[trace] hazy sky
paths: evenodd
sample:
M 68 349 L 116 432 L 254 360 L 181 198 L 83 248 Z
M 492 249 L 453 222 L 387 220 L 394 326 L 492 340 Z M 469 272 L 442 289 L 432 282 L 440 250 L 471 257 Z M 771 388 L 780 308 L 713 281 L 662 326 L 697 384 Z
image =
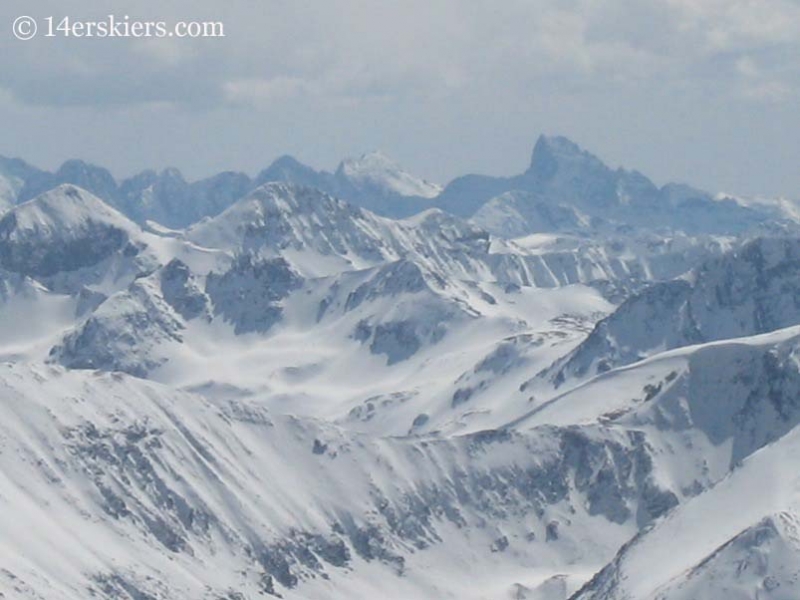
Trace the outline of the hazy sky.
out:
M 342 157 L 380 148 L 416 174 L 442 183 L 462 173 L 513 174 L 526 168 L 533 143 L 540 133 L 565 134 L 612 165 L 636 168 L 660 183 L 679 179 L 715 191 L 800 197 L 800 4 L 795 0 L 198 0 L 183 2 L 110 0 L 2 0 L 0 10 L 0 154 L 21 157 L 51 170 L 67 157 L 78 157 L 107 166 L 119 177 L 147 167 L 178 166 L 191 179 L 229 168 L 254 173 L 285 152 L 318 168 L 333 169 Z M 70 39 L 41 37 L 44 17 L 92 20 L 111 14 L 142 20 L 218 20 L 224 23 L 224 39 Z M 13 38 L 10 25 L 20 14 L 37 18 L 41 36 L 25 42 Z

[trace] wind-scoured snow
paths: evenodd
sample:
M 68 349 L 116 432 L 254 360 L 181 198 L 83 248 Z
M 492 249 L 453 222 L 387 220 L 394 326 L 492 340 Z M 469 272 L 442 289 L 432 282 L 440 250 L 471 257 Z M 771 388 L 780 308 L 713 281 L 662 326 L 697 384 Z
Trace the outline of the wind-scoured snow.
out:
M 654 285 L 629 298 L 611 315 L 599 323 L 586 341 L 556 369 L 556 380 L 603 371 L 613 366 L 633 362 L 656 352 L 700 342 L 764 333 L 800 322 L 800 292 L 797 282 L 800 271 L 800 244 L 796 238 L 758 238 L 736 250 L 704 262 L 683 277 Z
M 371 192 L 385 195 L 390 194 L 409 197 L 434 198 L 441 193 L 442 187 L 411 175 L 388 157 L 380 151 L 374 151 L 353 159 L 346 159 L 340 165 L 337 171 L 353 185 L 363 187 L 365 192 Z
M 421 598 L 575 600 L 787 599 L 797 597 L 799 488 L 794 473 L 800 417 L 800 246 L 795 203 L 709 194 L 684 185 L 655 186 L 640 173 L 612 168 L 565 138 L 541 137 L 526 172 L 515 177 L 466 176 L 442 189 L 410 175 L 379 153 L 343 162 L 335 174 L 315 170 L 285 156 L 253 178 L 232 171 L 190 183 L 176 170 L 148 171 L 118 183 L 105 169 L 73 159 L 51 174 L 16 159 L 0 159 L 0 597 L 17 599 L 202 600 Z

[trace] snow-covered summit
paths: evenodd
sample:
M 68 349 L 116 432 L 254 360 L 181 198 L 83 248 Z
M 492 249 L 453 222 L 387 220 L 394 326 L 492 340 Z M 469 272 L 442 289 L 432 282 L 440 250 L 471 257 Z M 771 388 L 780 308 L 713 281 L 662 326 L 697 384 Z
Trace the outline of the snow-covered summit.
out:
M 87 227 L 91 223 L 100 223 L 130 232 L 139 228 L 130 220 L 94 195 L 79 187 L 71 184 L 62 184 L 31 200 L 17 206 L 3 220 L 4 239 L 15 239 L 31 231 L 41 236 L 76 232 Z
M 155 260 L 143 233 L 137 225 L 90 193 L 72 185 L 64 184 L 14 208 L 0 218 L 0 269 L 40 279 L 48 288 L 77 293 L 86 285 L 99 285 L 106 289 L 115 288 L 124 281 L 128 281 L 151 268 Z
M 388 598 L 668 599 L 711 598 L 719 589 L 736 598 L 794 599 L 800 560 L 800 489 L 794 481 L 800 409 L 800 241 L 781 210 L 679 186 L 655 187 L 643 174 L 609 167 L 565 138 L 542 137 L 529 170 L 515 177 L 464 177 L 438 197 L 379 153 L 343 163 L 337 173 L 318 172 L 289 157 L 280 158 L 256 179 L 231 171 L 188 183 L 177 170 L 146 171 L 117 185 L 101 169 L 74 160 L 52 175 L 0 160 L 0 183 L 11 203 L 0 223 L 0 597 L 40 598 L 242 599 L 273 595 L 291 599 Z M 443 209 L 447 201 L 473 203 L 479 210 L 469 221 Z M 764 502 L 773 482 L 792 479 L 778 503 Z M 48 190 L 20 205 L 18 192 L 39 185 Z
M 363 188 L 365 192 L 375 192 L 402 196 L 428 198 L 434 198 L 441 192 L 442 187 L 438 185 L 416 177 L 407 172 L 394 161 L 380 151 L 373 151 L 364 154 L 357 158 L 348 158 L 341 163 L 336 172 L 337 177 L 344 178 L 354 186 Z

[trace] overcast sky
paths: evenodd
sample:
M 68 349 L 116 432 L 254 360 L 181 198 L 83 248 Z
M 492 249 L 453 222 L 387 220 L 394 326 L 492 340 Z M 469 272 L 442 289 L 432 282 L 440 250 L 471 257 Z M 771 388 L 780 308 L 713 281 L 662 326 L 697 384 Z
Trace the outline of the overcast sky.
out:
M 0 8 L 0 155 L 19 156 L 44 168 L 56 168 L 65 158 L 78 157 L 107 166 L 119 177 L 147 167 L 177 166 L 191 179 L 229 168 L 254 173 L 285 152 L 318 168 L 333 169 L 342 157 L 379 148 L 416 174 L 441 183 L 463 173 L 514 174 L 526 168 L 534 141 L 540 133 L 564 134 L 614 166 L 636 168 L 660 183 L 682 180 L 710 190 L 800 198 L 800 5 L 796 0 L 199 0 L 185 2 L 114 0 L 2 0 Z M 44 17 L 90 20 L 109 14 L 143 20 L 217 20 L 224 23 L 225 39 L 70 39 L 41 37 Z M 21 14 L 37 18 L 41 36 L 25 42 L 13 38 L 10 24 Z

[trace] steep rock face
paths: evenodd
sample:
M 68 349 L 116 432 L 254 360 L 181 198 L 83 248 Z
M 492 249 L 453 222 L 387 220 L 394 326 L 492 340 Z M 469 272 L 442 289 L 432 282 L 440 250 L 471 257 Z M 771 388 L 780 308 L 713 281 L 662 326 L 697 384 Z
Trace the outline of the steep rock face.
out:
M 187 233 L 190 240 L 205 246 L 247 251 L 265 250 L 273 255 L 282 250 L 302 251 L 308 248 L 323 256 L 338 255 L 352 255 L 379 262 L 383 257 L 384 242 L 371 232 L 376 222 L 375 217 L 314 189 L 283 184 L 268 184 L 255 190 L 247 197 L 214 219 L 194 226 Z
M 248 176 L 242 173 L 224 172 L 211 177 L 191 183 L 186 182 L 181 173 L 176 169 L 166 169 L 158 173 L 151 171 L 145 171 L 121 183 L 118 204 L 119 208 L 137 222 L 151 220 L 170 228 L 183 228 L 204 218 L 215 216 L 246 195 L 251 188 L 251 182 Z
M 403 260 L 377 270 L 375 275 L 348 295 L 344 311 L 356 311 L 365 304 L 372 304 L 359 312 L 361 318 L 352 334 L 355 339 L 368 346 L 372 354 L 385 355 L 389 366 L 407 359 L 424 347 L 433 345 L 442 340 L 448 331 L 477 316 L 476 312 L 463 302 L 459 303 L 453 296 L 447 293 L 445 281 L 433 274 L 423 272 L 418 265 Z
M 208 313 L 207 298 L 203 292 L 197 279 L 186 264 L 178 259 L 172 259 L 160 272 L 160 288 L 165 301 L 179 314 L 187 321 Z
M 552 197 L 568 198 L 582 208 L 588 208 L 592 210 L 614 208 L 619 200 L 617 193 L 619 174 L 611 170 L 595 156 L 585 151 L 566 138 L 541 136 L 534 147 L 529 168 L 522 177 L 529 181 L 528 187 L 542 190 Z
M 403 294 L 413 294 L 428 290 L 432 286 L 442 289 L 446 285 L 443 279 L 432 273 L 424 273 L 418 265 L 412 262 L 402 260 L 375 271 L 375 275 L 359 286 L 348 295 L 345 305 L 345 311 L 355 310 L 364 302 L 374 301 L 388 296 L 393 298 Z
M 619 365 L 628 364 L 658 351 L 696 343 L 764 333 L 800 322 L 800 286 L 797 282 L 800 271 L 800 244 L 796 239 L 762 239 L 752 241 L 740 249 L 703 263 L 685 278 L 653 286 L 627 300 L 611 315 L 599 323 L 589 337 L 558 370 L 557 380 L 561 381 L 570 376 L 585 376 Z
M 101 304 L 89 317 L 63 338 L 62 342 L 51 350 L 50 357 L 53 361 L 72 369 L 96 369 L 106 371 L 121 371 L 139 377 L 145 377 L 153 370 L 167 362 L 169 354 L 165 346 L 171 344 L 179 344 L 182 340 L 183 321 L 159 293 L 155 282 L 151 279 L 138 279 L 125 291 L 114 295 Z
M 134 257 L 142 250 L 135 237 L 136 227 L 121 215 L 90 194 L 73 185 L 60 186 L 33 200 L 14 208 L 0 219 L 0 267 L 10 271 L 44 277 L 93 266 L 115 254 Z
M 732 597 L 780 599 L 793 597 L 797 592 L 797 567 L 800 549 L 797 509 L 798 480 L 796 474 L 786 469 L 787 461 L 796 460 L 798 453 L 798 435 L 795 431 L 777 443 L 754 455 L 708 492 L 680 506 L 653 527 L 643 531 L 622 547 L 617 556 L 574 596 L 573 600 L 620 600 L 630 598 L 663 598 L 669 600 L 686 600 L 724 593 Z
M 192 210 L 188 185 L 179 170 L 172 168 L 168 168 L 158 173 L 151 171 L 146 171 L 123 183 L 121 187 L 121 196 L 119 203 L 121 210 L 137 222 L 143 222 L 147 219 L 151 219 L 168 227 L 174 227 L 186 217 L 185 211 Z
M 233 252 L 253 252 L 267 257 L 282 256 L 304 275 L 316 276 L 369 267 L 403 258 L 414 259 L 445 272 L 464 274 L 475 271 L 476 265 L 488 251 L 488 234 L 458 219 L 437 211 L 431 211 L 405 221 L 389 220 L 310 188 L 284 184 L 268 184 L 255 190 L 247 197 L 214 219 L 196 225 L 188 230 L 187 237 L 195 243 L 209 247 L 223 248 Z
M 51 173 L 40 171 L 32 174 L 26 178 L 25 184 L 19 193 L 18 202 L 25 202 L 56 187 L 67 184 L 79 187 L 85 190 L 107 202 L 112 203 L 117 199 L 118 193 L 117 184 L 110 172 L 103 168 L 77 159 L 72 159 L 63 163 L 56 173 Z
M 257 175 L 254 181 L 254 187 L 259 187 L 268 183 L 281 182 L 316 188 L 323 191 L 330 190 L 333 184 L 332 177 L 329 173 L 319 172 L 301 163 L 291 156 L 285 155 L 275 160 L 272 164 Z
M 255 332 L 264 333 L 280 320 L 283 312 L 281 301 L 293 291 L 302 285 L 302 279 L 284 259 L 259 260 L 248 254 L 238 256 L 228 271 L 221 274 L 209 274 L 206 283 L 206 292 L 213 303 L 214 313 L 233 325 L 236 334 Z
M 532 556 L 545 572 L 560 561 L 591 555 L 595 560 L 609 558 L 614 544 L 635 529 L 636 514 L 648 523 L 672 504 L 652 501 L 657 496 L 671 497 L 672 491 L 655 482 L 653 458 L 641 436 L 549 427 L 530 434 L 490 431 L 451 440 L 371 440 L 315 423 L 271 415 L 257 406 L 231 400 L 218 404 L 122 376 L 3 366 L 2 382 L 6 391 L 0 430 L 5 450 L 0 456 L 8 479 L 0 521 L 4 564 L 0 592 L 14 586 L 48 597 L 57 589 L 63 598 L 81 598 L 90 593 L 114 598 L 114 590 L 185 599 L 213 595 L 279 593 L 288 597 L 348 597 L 346 582 L 360 569 L 377 570 L 377 576 L 404 586 L 425 573 L 419 561 L 442 545 L 451 551 L 468 543 L 481 558 L 503 553 L 506 561 L 529 570 Z M 60 564 L 32 560 L 43 546 L 69 553 L 71 560 Z M 608 544 L 584 545 L 581 530 L 589 525 L 606 531 Z M 5 543 L 27 530 L 26 543 L 10 554 Z M 330 580 L 346 584 L 342 589 L 315 590 Z M 13 457 L 23 456 L 28 471 L 11 468 Z M 32 522 L 53 523 L 46 536 Z
M 362 269 L 402 259 L 418 263 L 428 271 L 439 273 L 448 278 L 498 281 L 509 284 L 542 287 L 555 287 L 604 279 L 646 279 L 647 275 L 636 259 L 608 256 L 591 248 L 587 252 L 559 251 L 529 255 L 518 247 L 494 249 L 490 235 L 486 231 L 439 210 L 433 209 L 401 221 L 389 220 L 331 197 L 314 189 L 286 184 L 266 184 L 217 217 L 194 226 L 187 231 L 188 239 L 199 245 L 236 252 L 250 252 L 266 257 L 282 256 L 304 276 L 314 277 L 328 275 L 347 270 Z
M 0 157 L 0 214 L 13 207 L 19 200 L 21 191 L 28 179 L 36 177 L 40 171 L 19 158 L 10 158 Z
M 456 179 L 447 186 L 437 200 L 439 206 L 462 216 L 471 216 L 488 200 L 505 192 L 517 190 L 535 193 L 544 201 L 554 204 L 569 204 L 593 215 L 616 209 L 623 199 L 630 203 L 632 191 L 637 191 L 643 201 L 654 196 L 655 187 L 639 174 L 612 170 L 595 157 L 564 137 L 543 135 L 536 141 L 528 170 L 518 176 L 507 178 L 493 178 L 473 175 Z
M 458 178 L 449 184 L 436 199 L 436 205 L 454 214 L 466 217 L 472 216 L 490 200 L 507 192 L 528 192 L 540 201 L 553 206 L 566 205 L 589 216 L 652 230 L 675 230 L 693 234 L 737 234 L 753 228 L 776 216 L 770 211 L 742 205 L 730 198 L 718 200 L 706 193 L 672 183 L 658 190 L 642 173 L 621 169 L 613 170 L 566 138 L 541 136 L 535 145 L 529 169 L 520 175 L 504 178 L 471 175 Z M 512 207 L 499 208 L 496 204 L 486 209 L 493 215 L 491 221 L 502 220 L 502 212 L 521 209 Z M 529 202 L 524 211 L 533 210 Z M 532 226 L 541 223 L 534 219 Z M 487 218 L 486 212 L 480 218 Z

